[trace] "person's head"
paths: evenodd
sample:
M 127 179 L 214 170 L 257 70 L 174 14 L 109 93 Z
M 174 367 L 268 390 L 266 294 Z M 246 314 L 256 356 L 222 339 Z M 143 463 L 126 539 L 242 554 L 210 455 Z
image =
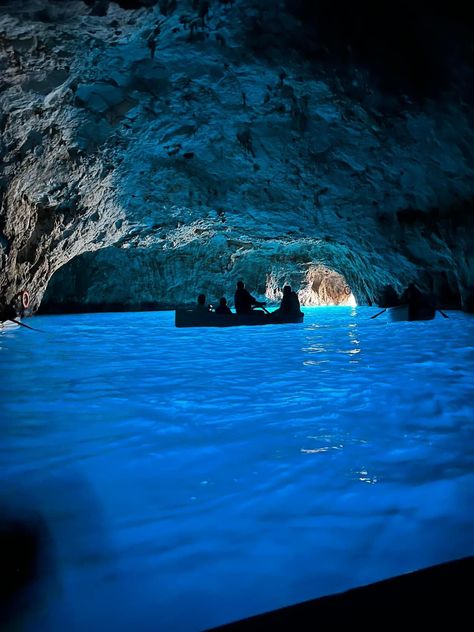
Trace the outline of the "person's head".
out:
M 221 306 L 225 306 L 227 305 L 227 301 L 225 297 L 220 298 L 220 302 L 219 300 Z
M 240 279 L 237 283 L 237 288 L 240 289 L 244 289 L 245 285 L 244 287 L 244 282 L 241 280 Z
M 199 305 L 203 305 L 205 304 L 205 300 L 206 298 L 204 294 L 200 294 L 198 297 L 197 301 Z
M 287 285 L 285 285 L 283 289 L 283 293 L 284 295 L 288 295 L 291 294 L 292 288 L 291 290 L 291 286 Z

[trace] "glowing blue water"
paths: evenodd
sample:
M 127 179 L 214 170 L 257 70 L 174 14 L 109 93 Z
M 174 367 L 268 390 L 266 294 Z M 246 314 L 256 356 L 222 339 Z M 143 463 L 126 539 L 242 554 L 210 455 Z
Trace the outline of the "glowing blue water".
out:
M 0 335 L 1 395 L 0 457 L 3 497 L 28 499 L 42 514 L 52 531 L 58 574 L 41 611 L 31 613 L 31 629 L 65 630 L 108 629 L 196 630 L 474 552 L 474 319 L 456 312 L 431 322 L 386 324 L 383 319 L 369 320 L 375 309 L 317 308 L 306 310 L 306 324 L 217 330 L 175 330 L 171 313 L 111 314 L 41 317 L 30 322 L 46 333 L 18 330 Z

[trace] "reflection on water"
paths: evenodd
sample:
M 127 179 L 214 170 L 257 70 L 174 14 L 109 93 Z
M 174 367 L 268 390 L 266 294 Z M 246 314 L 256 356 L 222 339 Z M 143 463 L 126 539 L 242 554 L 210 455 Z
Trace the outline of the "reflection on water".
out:
M 357 309 L 352 309 L 346 314 L 347 318 L 343 328 L 347 334 L 347 347 L 344 343 L 344 339 L 334 339 L 328 336 L 327 329 L 331 327 L 331 323 L 312 323 L 305 326 L 305 330 L 312 333 L 306 337 L 306 345 L 302 347 L 301 351 L 306 354 L 324 354 L 324 357 L 312 358 L 304 358 L 302 363 L 306 366 L 315 366 L 327 363 L 331 360 L 327 356 L 334 351 L 351 356 L 348 360 L 349 364 L 358 364 L 359 360 L 355 356 L 361 352 L 360 343 L 357 331 L 357 322 L 352 321 L 357 317 Z
M 40 515 L 50 534 L 55 576 L 28 611 L 30 629 L 93 629 L 196 630 L 474 552 L 473 319 L 458 313 L 426 323 L 393 323 L 370 319 L 376 310 L 359 308 L 306 308 L 305 324 L 216 330 L 175 330 L 172 313 L 106 314 L 36 318 L 35 323 L 45 334 L 20 330 L 0 333 L 0 445 L 1 507 L 12 507 L 20 496 Z

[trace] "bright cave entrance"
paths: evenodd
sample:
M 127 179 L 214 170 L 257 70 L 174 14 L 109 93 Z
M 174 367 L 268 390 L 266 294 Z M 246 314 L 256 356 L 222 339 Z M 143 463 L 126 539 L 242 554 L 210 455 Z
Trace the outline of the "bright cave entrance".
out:
M 350 306 L 355 307 L 357 303 L 351 288 L 342 274 L 322 264 L 313 267 L 308 271 L 305 286 L 299 293 L 301 304 L 308 306 Z

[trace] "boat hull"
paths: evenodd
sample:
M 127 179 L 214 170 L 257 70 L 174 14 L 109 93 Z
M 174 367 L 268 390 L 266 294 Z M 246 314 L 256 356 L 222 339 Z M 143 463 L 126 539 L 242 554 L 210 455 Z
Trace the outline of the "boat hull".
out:
M 408 321 L 416 321 L 431 320 L 435 318 L 436 312 L 435 308 L 430 306 L 426 306 L 411 308 L 407 305 L 399 306 L 388 308 L 387 313 L 389 321 L 393 322 Z
M 19 322 L 9 321 L 11 320 L 8 320 L 4 321 L 0 321 L 0 331 L 5 331 L 15 329 L 20 327 L 20 326 Z
M 291 324 L 302 323 L 304 318 L 303 314 L 292 317 L 283 317 L 279 315 L 269 314 L 256 311 L 250 314 L 240 315 L 235 314 L 225 315 L 212 312 L 206 313 L 197 313 L 193 310 L 179 309 L 175 311 L 175 323 L 176 327 L 220 327 L 249 326 L 277 324 Z

